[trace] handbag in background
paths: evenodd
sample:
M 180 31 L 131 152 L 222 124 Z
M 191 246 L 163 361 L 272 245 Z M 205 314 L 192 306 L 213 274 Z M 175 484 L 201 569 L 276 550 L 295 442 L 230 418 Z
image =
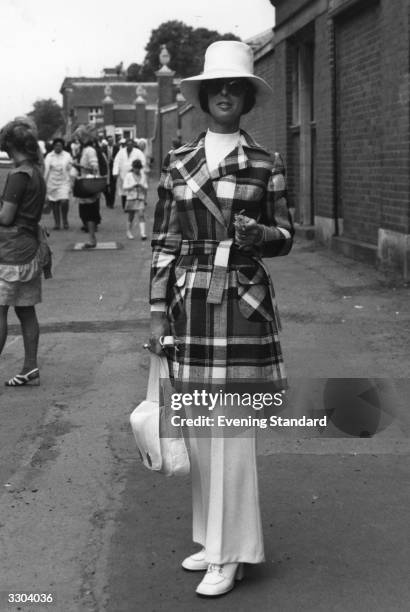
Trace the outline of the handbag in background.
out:
M 159 472 L 167 476 L 188 474 L 190 470 L 189 456 L 181 428 L 173 427 L 172 431 L 175 431 L 176 437 L 161 437 L 161 421 L 166 418 L 167 412 L 160 399 L 160 380 L 166 381 L 169 377 L 167 359 L 163 356 L 151 354 L 151 359 L 146 399 L 137 406 L 130 416 L 130 422 L 142 463 L 150 470 Z M 169 432 L 169 426 L 165 429 Z
M 104 190 L 107 185 L 107 176 L 99 176 L 97 177 L 77 177 L 74 179 L 73 192 L 73 197 L 84 198 L 89 198 L 97 195 L 104 191 Z

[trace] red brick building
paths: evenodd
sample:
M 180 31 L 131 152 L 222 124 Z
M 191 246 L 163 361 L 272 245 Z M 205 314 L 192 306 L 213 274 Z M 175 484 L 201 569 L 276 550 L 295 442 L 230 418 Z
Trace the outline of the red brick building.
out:
M 260 73 L 266 70 L 274 89 L 274 104 L 268 119 L 272 124 L 272 140 L 276 149 L 285 153 L 289 174 L 288 178 L 290 198 L 295 207 L 295 215 L 300 227 L 312 228 L 317 238 L 350 255 L 376 262 L 395 270 L 408 281 L 410 276 L 410 67 L 410 6 L 407 0 L 270 0 L 277 10 L 272 52 L 260 62 Z

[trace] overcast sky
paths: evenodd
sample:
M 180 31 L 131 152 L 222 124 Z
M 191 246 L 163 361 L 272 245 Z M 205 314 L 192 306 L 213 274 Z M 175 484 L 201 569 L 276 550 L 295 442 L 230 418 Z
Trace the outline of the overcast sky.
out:
M 141 62 L 145 54 L 144 48 L 152 30 L 165 21 L 176 19 L 194 27 L 204 27 L 224 33 L 229 31 L 244 39 L 264 31 L 274 25 L 274 9 L 268 0 L 75 0 L 69 1 L 49 0 L 0 0 L 1 33 L 0 38 L 0 125 L 20 114 L 28 112 L 37 98 L 54 98 L 61 104 L 60 86 L 65 76 L 99 76 L 104 66 L 114 66 L 123 60 L 125 68 L 132 62 Z

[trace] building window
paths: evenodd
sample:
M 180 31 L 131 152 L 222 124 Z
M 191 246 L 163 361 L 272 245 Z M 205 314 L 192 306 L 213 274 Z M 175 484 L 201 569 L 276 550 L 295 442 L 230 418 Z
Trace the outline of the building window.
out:
M 90 123 L 99 123 L 103 122 L 103 112 L 102 107 L 90 107 L 89 110 L 88 114 L 88 118 Z
M 133 139 L 135 136 L 135 132 L 134 128 L 124 128 L 123 131 L 123 138 L 128 139 Z

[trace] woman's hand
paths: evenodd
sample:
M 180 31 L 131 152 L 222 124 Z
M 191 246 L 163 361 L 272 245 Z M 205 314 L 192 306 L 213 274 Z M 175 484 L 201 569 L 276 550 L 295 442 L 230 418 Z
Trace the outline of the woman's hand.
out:
M 151 322 L 150 326 L 151 330 L 151 333 L 148 345 L 148 349 L 152 352 L 159 355 L 163 353 L 163 348 L 159 341 L 161 337 L 167 336 L 171 334 L 170 325 L 165 312 L 155 312 L 151 312 Z
M 263 237 L 263 227 L 253 219 L 241 214 L 235 215 L 235 243 L 241 248 L 248 249 L 259 244 Z

